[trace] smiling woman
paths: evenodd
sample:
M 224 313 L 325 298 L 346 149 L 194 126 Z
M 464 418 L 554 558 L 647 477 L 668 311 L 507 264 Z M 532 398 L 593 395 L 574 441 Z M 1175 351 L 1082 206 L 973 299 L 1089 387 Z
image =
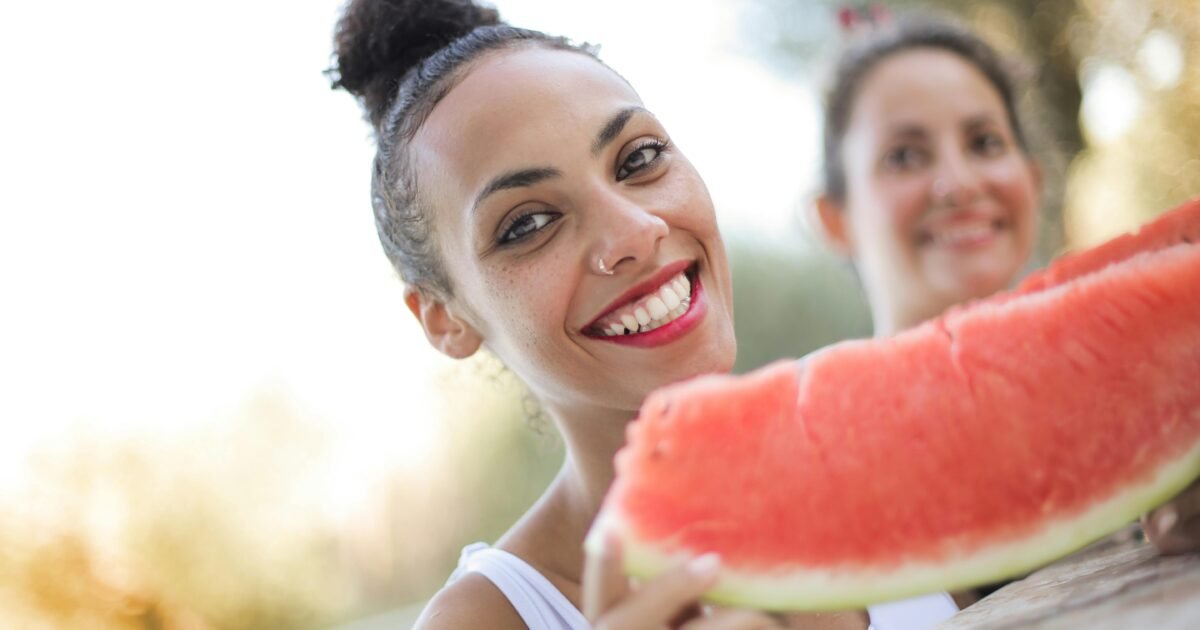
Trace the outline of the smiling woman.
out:
M 375 215 L 382 246 L 406 283 L 405 300 L 432 345 L 450 357 L 465 358 L 486 347 L 530 387 L 564 436 L 567 459 L 540 501 L 492 547 L 469 546 L 457 577 L 431 601 L 419 625 L 426 627 L 587 627 L 658 627 L 684 612 L 709 585 L 713 558 L 627 593 L 611 551 L 586 580 L 582 540 L 613 477 L 612 458 L 623 442 L 625 426 L 650 390 L 700 373 L 729 371 L 735 357 L 729 268 L 710 196 L 699 175 L 627 81 L 597 60 L 592 50 L 553 36 L 501 24 L 495 12 L 460 0 L 417 2 L 355 0 L 349 4 L 338 26 L 335 84 L 359 96 L 375 131 L 378 148 L 372 183 Z M 705 621 L 726 625 L 766 621 L 756 613 L 726 610 Z
M 465 357 L 484 344 L 514 370 L 555 414 L 609 414 L 615 406 L 628 419 L 649 387 L 701 372 L 728 369 L 720 353 L 697 355 L 696 347 L 726 347 L 727 361 L 732 359 L 727 267 L 711 204 L 695 170 L 671 144 L 664 128 L 641 104 L 631 87 L 590 55 L 526 44 L 522 49 L 484 53 L 430 113 L 409 147 L 426 199 L 452 296 L 414 285 L 408 300 L 435 345 L 451 356 Z M 656 353 L 632 353 L 593 328 L 593 324 L 615 310 L 644 317 L 629 337 L 644 345 L 664 340 L 666 331 L 649 331 L 651 323 L 664 323 L 665 312 L 652 319 L 639 302 L 688 269 L 695 269 L 696 285 L 717 286 L 710 293 L 724 303 L 717 317 L 692 319 L 703 339 Z M 616 365 L 623 367 L 609 379 L 596 378 Z M 504 151 L 477 151 L 485 142 Z M 542 77 L 556 76 L 550 85 Z
M 832 242 L 853 259 L 866 291 L 877 335 L 886 336 L 917 324 L 960 302 L 984 297 L 1009 286 L 1032 255 L 1037 224 L 1041 172 L 1029 154 L 1014 100 L 1013 84 L 995 52 L 974 34 L 952 23 L 923 17 L 910 17 L 858 39 L 841 57 L 827 96 L 825 140 L 825 192 L 817 204 L 821 222 Z

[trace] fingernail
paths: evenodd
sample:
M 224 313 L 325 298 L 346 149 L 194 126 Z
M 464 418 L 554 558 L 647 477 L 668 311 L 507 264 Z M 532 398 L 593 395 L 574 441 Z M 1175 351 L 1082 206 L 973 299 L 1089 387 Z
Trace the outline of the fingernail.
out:
M 689 561 L 687 566 L 687 570 L 697 577 L 705 579 L 710 578 L 716 575 L 720 568 L 720 558 L 718 554 L 714 553 L 708 553 Z
M 1176 508 L 1167 506 L 1160 509 L 1154 520 L 1156 528 L 1160 534 L 1164 534 L 1171 530 L 1178 520 L 1178 514 Z

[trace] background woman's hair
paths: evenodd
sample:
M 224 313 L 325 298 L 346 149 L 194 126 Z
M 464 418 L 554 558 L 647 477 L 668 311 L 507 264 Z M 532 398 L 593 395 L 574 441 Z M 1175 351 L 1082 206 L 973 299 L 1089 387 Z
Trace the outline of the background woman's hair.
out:
M 431 111 L 461 77 L 469 63 L 490 51 L 531 45 L 595 55 L 594 49 L 535 31 L 512 27 L 502 23 L 496 10 L 468 0 L 350 0 L 335 29 L 334 65 L 327 71 L 334 89 L 342 88 L 356 96 L 374 130 L 377 146 L 372 179 L 372 201 L 378 234 L 385 253 L 406 284 L 449 297 L 453 289 L 434 244 L 433 225 L 421 198 L 409 154 L 409 144 Z
M 837 201 L 844 201 L 847 192 L 841 144 L 863 80 L 880 62 L 895 54 L 917 48 L 934 48 L 954 53 L 979 70 L 1000 95 L 1019 146 L 1025 153 L 1029 151 L 1016 106 L 1013 81 L 1003 62 L 993 48 L 967 28 L 949 19 L 927 15 L 905 15 L 885 24 L 857 33 L 839 57 L 834 67 L 830 85 L 825 95 L 824 110 L 824 193 Z

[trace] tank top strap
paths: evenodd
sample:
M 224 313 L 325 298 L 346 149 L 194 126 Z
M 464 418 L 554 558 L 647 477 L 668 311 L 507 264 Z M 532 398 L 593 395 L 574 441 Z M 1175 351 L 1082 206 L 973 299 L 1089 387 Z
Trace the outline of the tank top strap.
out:
M 546 578 L 533 567 L 516 556 L 500 549 L 493 548 L 485 543 L 475 543 L 463 548 L 458 567 L 450 579 L 451 583 L 466 573 L 478 573 L 489 579 L 506 597 L 526 624 L 532 630 L 587 630 L 591 627 L 580 611 Z

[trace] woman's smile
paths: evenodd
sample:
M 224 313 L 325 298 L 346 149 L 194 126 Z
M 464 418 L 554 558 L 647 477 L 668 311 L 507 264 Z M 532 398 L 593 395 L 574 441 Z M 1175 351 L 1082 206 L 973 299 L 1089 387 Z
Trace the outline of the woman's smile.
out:
M 664 266 L 642 282 L 629 289 L 604 310 L 600 316 L 583 329 L 584 335 L 599 340 L 638 347 L 651 347 L 665 344 L 681 337 L 698 325 L 708 311 L 695 261 L 684 260 Z
M 982 211 L 962 211 L 950 213 L 942 213 L 922 222 L 917 228 L 917 247 L 960 253 L 968 253 L 977 251 L 995 243 L 1002 237 L 1011 232 L 1011 221 L 1000 214 Z

